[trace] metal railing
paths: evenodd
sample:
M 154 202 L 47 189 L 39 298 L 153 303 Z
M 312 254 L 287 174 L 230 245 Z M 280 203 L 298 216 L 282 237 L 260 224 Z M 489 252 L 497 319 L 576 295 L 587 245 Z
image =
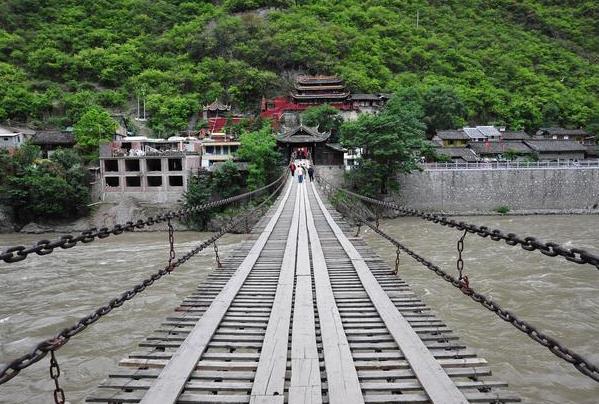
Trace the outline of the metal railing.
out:
M 599 160 L 559 160 L 555 161 L 504 161 L 486 162 L 482 161 L 476 162 L 447 162 L 425 163 L 420 165 L 425 171 L 440 170 L 505 170 L 528 169 L 546 169 L 550 168 L 567 169 L 576 169 L 599 168 Z

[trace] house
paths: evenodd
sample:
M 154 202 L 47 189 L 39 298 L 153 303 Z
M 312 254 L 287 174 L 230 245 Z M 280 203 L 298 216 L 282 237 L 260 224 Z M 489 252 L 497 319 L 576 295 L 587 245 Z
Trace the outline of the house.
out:
M 47 158 L 56 150 L 62 148 L 72 148 L 76 143 L 76 142 L 73 132 L 59 131 L 38 131 L 31 139 L 31 144 L 37 145 L 41 148 L 43 157 Z
M 432 141 L 444 147 L 465 147 L 470 139 L 470 137 L 462 130 L 438 130 L 432 140 Z
M 583 160 L 587 151 L 586 146 L 571 140 L 538 139 L 535 139 L 522 141 L 537 155 L 539 160 Z
M 241 143 L 238 141 L 232 140 L 226 136 L 214 136 L 214 137 L 203 140 L 201 147 L 201 168 L 211 169 L 213 165 L 224 162 L 228 160 L 233 160 L 236 153 Z
M 508 141 L 490 142 L 492 141 L 470 143 L 470 147 L 474 153 L 478 156 L 479 159 L 486 160 L 500 161 L 507 160 L 517 160 L 527 156 L 531 156 L 534 154 L 533 150 L 521 141 L 516 140 L 514 141 Z
M 509 131 L 501 130 L 500 128 L 500 141 L 515 141 L 519 140 L 519 141 L 531 139 L 531 137 L 523 131 Z
M 541 128 L 535 133 L 535 138 L 549 139 L 560 140 L 568 140 L 577 142 L 581 144 L 594 144 L 595 140 L 594 136 L 582 129 L 569 129 L 558 127 L 551 127 L 549 128 Z
M 465 162 L 474 162 L 478 161 L 478 157 L 470 148 L 460 147 L 439 147 L 435 148 L 436 155 L 444 156 L 454 162 L 464 163 Z
M 475 127 L 464 127 L 463 130 L 469 138 L 469 142 L 481 142 L 489 140 L 499 140 L 501 136 L 498 130 L 492 126 L 477 126 Z
M 0 149 L 5 149 L 11 151 L 18 149 L 27 139 L 25 134 L 21 131 L 9 128 L 4 127 L 0 127 Z

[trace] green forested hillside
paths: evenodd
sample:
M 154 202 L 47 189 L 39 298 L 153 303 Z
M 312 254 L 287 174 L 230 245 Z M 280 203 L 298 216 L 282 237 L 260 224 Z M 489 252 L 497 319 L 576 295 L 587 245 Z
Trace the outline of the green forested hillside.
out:
M 394 92 L 411 86 L 417 93 L 434 86 L 452 87 L 467 107 L 467 120 L 474 124 L 491 122 L 530 129 L 549 124 L 581 127 L 599 120 L 599 3 L 592 0 L 308 0 L 300 1 L 236 0 L 215 1 L 177 0 L 3 0 L 0 5 L 0 120 L 25 121 L 33 125 L 65 126 L 75 123 L 90 106 L 98 105 L 111 110 L 129 110 L 136 93 L 147 92 L 151 126 L 163 132 L 185 129 L 189 117 L 201 104 L 219 97 L 246 111 L 256 109 L 263 94 L 268 96 L 287 89 L 289 75 L 298 72 L 340 74 L 355 92 Z

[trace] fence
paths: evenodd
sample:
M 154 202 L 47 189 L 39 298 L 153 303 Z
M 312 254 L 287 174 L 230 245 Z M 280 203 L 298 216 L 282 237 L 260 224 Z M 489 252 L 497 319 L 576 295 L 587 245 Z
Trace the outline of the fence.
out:
M 584 160 L 580 161 L 572 160 L 559 160 L 555 161 L 512 161 L 490 162 L 452 162 L 424 163 L 420 165 L 425 171 L 440 170 L 508 170 L 531 169 L 546 169 L 550 168 L 567 169 L 576 169 L 599 168 L 599 160 Z

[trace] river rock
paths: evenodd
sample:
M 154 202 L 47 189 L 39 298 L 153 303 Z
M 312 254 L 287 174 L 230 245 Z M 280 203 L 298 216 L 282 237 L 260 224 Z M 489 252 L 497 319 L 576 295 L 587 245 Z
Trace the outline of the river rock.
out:
M 8 206 L 0 205 L 0 233 L 9 233 L 15 231 L 15 223 L 13 219 L 14 215 L 12 208 Z

